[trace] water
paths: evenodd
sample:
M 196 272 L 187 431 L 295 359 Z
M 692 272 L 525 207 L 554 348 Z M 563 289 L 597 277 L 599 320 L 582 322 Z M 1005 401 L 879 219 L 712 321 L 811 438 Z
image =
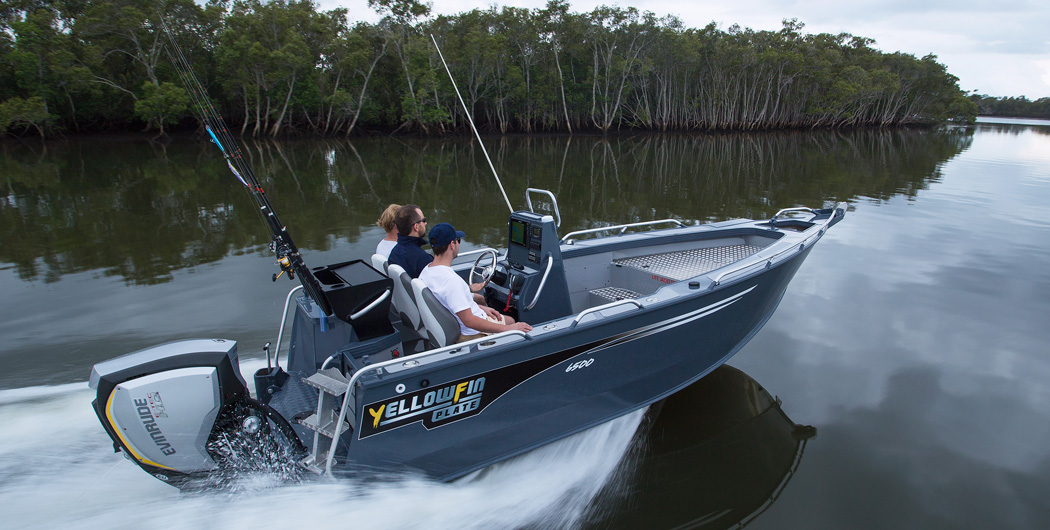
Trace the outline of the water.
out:
M 182 495 L 112 453 L 110 440 L 101 434 L 96 418 L 82 410 L 93 397 L 81 382 L 44 389 L 40 387 L 0 391 L 0 414 L 6 425 L 0 437 L 0 506 L 7 526 L 21 528 L 239 528 L 332 523 L 339 528 L 366 521 L 371 528 L 506 528 L 526 524 L 542 527 L 567 527 L 580 519 L 592 499 L 615 471 L 642 417 L 642 410 L 448 485 L 406 475 L 381 483 L 350 480 L 317 482 L 288 486 L 266 477 L 246 477 L 234 493 Z M 272 507 L 294 507 L 295 512 L 277 511 Z M 59 437 L 54 429 L 40 428 L 44 425 L 61 426 Z M 606 449 L 594 455 L 593 447 Z
M 272 283 L 266 234 L 250 203 L 207 143 L 183 138 L 162 146 L 129 139 L 0 145 L 0 362 L 0 512 L 16 527 L 246 527 L 260 523 L 357 525 L 364 521 L 379 527 L 675 527 L 689 524 L 725 528 L 744 523 L 757 528 L 1042 527 L 1050 520 L 1050 362 L 1048 358 L 1050 298 L 1050 122 L 1026 121 L 935 131 L 871 131 L 485 140 L 516 206 L 529 185 L 554 191 L 564 218 L 561 233 L 611 223 L 669 218 L 709 220 L 768 216 L 782 207 L 848 200 L 852 211 L 813 249 L 768 325 L 730 362 L 745 373 L 743 383 L 719 386 L 711 376 L 644 418 L 637 414 L 457 484 L 442 485 L 407 476 L 380 485 L 349 482 L 280 487 L 261 479 L 247 485 L 250 493 L 183 496 L 116 456 L 91 411 L 84 382 L 93 362 L 175 338 L 218 336 L 238 340 L 246 371 L 261 364 L 261 344 L 274 339 L 288 282 Z M 455 223 L 471 246 L 499 245 L 507 212 L 480 153 L 467 140 L 431 141 L 378 138 L 341 142 L 306 141 L 248 146 L 267 192 L 312 265 L 369 256 L 381 235 L 372 222 L 388 202 L 416 202 L 430 219 Z M 757 387 L 781 398 L 790 422 L 755 398 Z M 815 438 L 797 433 L 793 422 L 815 426 Z M 269 506 L 294 506 L 306 515 L 267 511 Z M 724 419 L 725 410 L 747 411 L 739 422 Z

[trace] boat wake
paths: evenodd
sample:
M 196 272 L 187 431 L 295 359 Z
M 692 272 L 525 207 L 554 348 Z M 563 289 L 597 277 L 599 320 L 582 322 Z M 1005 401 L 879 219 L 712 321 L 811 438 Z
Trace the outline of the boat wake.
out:
M 451 483 L 439 483 L 416 476 L 398 476 L 385 480 L 350 479 L 310 481 L 289 485 L 285 477 L 251 473 L 238 477 L 234 488 L 187 495 L 152 478 L 111 450 L 111 443 L 86 405 L 94 396 L 83 382 L 59 386 L 0 390 L 0 511 L 12 528 L 167 528 L 297 526 L 311 523 L 341 526 L 366 523 L 372 528 L 470 528 L 577 527 L 597 493 L 613 479 L 645 413 L 641 410 L 485 469 Z

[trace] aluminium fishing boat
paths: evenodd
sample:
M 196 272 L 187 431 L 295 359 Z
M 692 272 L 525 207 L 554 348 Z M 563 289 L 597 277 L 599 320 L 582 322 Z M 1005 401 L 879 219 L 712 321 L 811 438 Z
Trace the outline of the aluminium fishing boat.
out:
M 450 480 L 639 409 L 679 391 L 720 366 L 754 336 L 773 313 L 794 274 L 826 231 L 846 215 L 844 203 L 826 209 L 786 208 L 767 220 L 738 220 L 691 225 L 672 219 L 586 229 L 559 237 L 560 213 L 554 193 L 528 188 L 524 197 L 529 208 L 510 213 L 505 248 L 480 250 L 476 259 L 453 268 L 470 283 L 483 283 L 487 304 L 533 326 L 530 332 L 508 331 L 457 344 L 459 324 L 423 283 L 377 257 L 309 268 L 235 141 L 166 25 L 169 52 L 212 141 L 220 148 L 230 170 L 255 201 L 272 234 L 271 246 L 282 274 L 301 283 L 288 294 L 272 362 L 254 374 L 254 397 L 240 371 L 236 341 L 221 338 L 185 340 L 159 345 L 94 365 L 89 384 L 96 394 L 92 406 L 117 451 L 160 480 L 184 489 L 224 485 L 244 471 L 276 472 L 287 476 L 414 472 L 441 480 Z M 294 307 L 286 366 L 281 367 L 279 354 L 290 306 Z M 536 212 L 530 198 L 538 194 L 549 198 L 547 212 Z
M 484 295 L 490 305 L 534 326 L 531 332 L 508 331 L 457 344 L 458 324 L 420 280 L 411 280 L 397 267 L 360 259 L 316 268 L 295 267 L 301 285 L 289 292 L 285 307 L 294 306 L 287 360 L 281 367 L 279 354 L 255 375 L 254 397 L 240 374 L 236 341 L 221 339 L 194 339 L 160 345 L 94 365 L 89 384 L 97 392 L 93 407 L 117 450 L 158 479 L 185 489 L 220 482 L 241 470 L 258 467 L 336 475 L 379 471 L 414 472 L 447 481 L 649 405 L 693 383 L 721 365 L 753 337 L 773 313 L 794 274 L 829 227 L 844 218 L 845 204 L 826 209 L 789 208 L 765 220 L 738 220 L 692 225 L 673 220 L 610 226 L 558 235 L 558 203 L 549 191 L 530 189 L 525 195 L 530 208 L 510 214 L 505 249 L 483 249 L 477 259 L 453 267 L 471 283 L 488 280 Z M 529 193 L 550 196 L 555 216 L 533 211 Z

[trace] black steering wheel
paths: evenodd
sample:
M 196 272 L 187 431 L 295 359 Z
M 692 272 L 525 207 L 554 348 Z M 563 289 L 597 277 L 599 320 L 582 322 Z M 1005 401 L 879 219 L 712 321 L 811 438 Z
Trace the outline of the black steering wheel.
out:
M 498 255 L 494 249 L 485 249 L 475 261 L 470 270 L 468 283 L 472 285 L 478 283 L 487 283 L 495 273 Z M 487 257 L 491 262 L 483 266 L 481 264 Z

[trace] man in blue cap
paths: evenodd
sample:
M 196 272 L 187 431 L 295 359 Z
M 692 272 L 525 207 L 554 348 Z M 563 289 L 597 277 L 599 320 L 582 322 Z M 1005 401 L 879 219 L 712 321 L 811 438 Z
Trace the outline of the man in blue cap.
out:
M 512 330 L 531 331 L 532 327 L 524 322 L 515 322 L 512 318 L 486 306 L 479 306 L 472 295 L 470 287 L 451 267 L 452 261 L 458 256 L 461 240 L 465 236 L 464 232 L 455 230 L 450 223 L 439 223 L 430 229 L 430 241 L 435 259 L 420 272 L 419 277 L 428 286 L 440 303 L 456 316 L 459 322 L 461 336 L 458 342 L 464 342 L 489 334 Z

